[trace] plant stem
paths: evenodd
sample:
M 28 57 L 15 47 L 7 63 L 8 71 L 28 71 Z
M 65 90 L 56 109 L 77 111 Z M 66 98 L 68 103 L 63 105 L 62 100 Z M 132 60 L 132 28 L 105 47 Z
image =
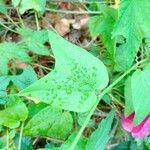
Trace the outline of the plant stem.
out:
M 110 92 L 111 89 L 118 83 L 128 74 L 133 70 L 137 68 L 138 65 L 143 63 L 147 61 L 147 59 L 145 59 L 137 63 L 124 73 L 117 79 L 104 90 L 103 91 L 98 93 L 98 99 L 94 105 L 93 106 L 85 120 L 77 135 L 74 140 L 69 150 L 74 150 L 82 134 L 82 133 L 86 127 L 90 119 L 96 108 L 99 103 L 99 102 L 102 98 L 103 96 L 109 92 Z
M 9 133 L 7 128 L 7 132 L 6 130 L 7 134 L 6 140 L 8 141 L 6 141 L 7 145 L 7 150 L 9 150 Z
M 12 22 L 14 26 L 18 27 L 18 25 L 12 20 L 14 19 L 10 19 L 12 18 L 8 15 L 5 16 Z
M 24 122 L 22 122 L 21 127 L 19 140 L 18 145 L 18 150 L 21 150 L 21 145 L 23 132 L 24 126 Z
M 25 27 L 24 23 L 18 10 L 18 8 L 16 8 L 17 13 L 21 24 L 23 28 L 24 27 Z
M 40 28 L 38 18 L 37 12 L 35 10 L 35 17 L 37 29 L 39 32 Z
M 97 15 L 95 14 L 99 15 L 103 13 L 100 11 L 75 11 L 63 10 L 59 10 L 48 8 L 46 8 L 46 12 L 47 11 L 58 13 L 71 14 L 76 14 L 80 15 L 81 14 L 94 14 Z
M 12 32 L 17 33 L 16 31 L 10 28 L 1 22 L 0 21 L 0 25 L 7 29 L 8 30 Z

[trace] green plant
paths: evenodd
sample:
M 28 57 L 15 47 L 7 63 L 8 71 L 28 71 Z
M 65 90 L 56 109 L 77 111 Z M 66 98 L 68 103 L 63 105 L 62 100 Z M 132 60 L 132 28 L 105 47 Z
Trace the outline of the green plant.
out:
M 0 23 L 2 27 L 1 33 L 8 31 L 15 33 L 20 39 L 14 42 L 10 41 L 4 41 L 0 43 L 0 138 L 0 149 L 16 149 L 21 150 L 32 149 L 39 149 L 34 144 L 40 139 L 42 146 L 41 150 L 102 150 L 106 148 L 109 141 L 115 133 L 120 123 L 122 110 L 125 109 L 125 115 L 126 117 L 133 113 L 135 114 L 133 121 L 134 126 L 139 125 L 149 114 L 150 95 L 149 93 L 150 83 L 149 79 L 150 75 L 150 61 L 149 50 L 150 44 L 149 40 L 150 28 L 150 19 L 149 14 L 150 4 L 149 0 L 120 0 L 119 9 L 115 9 L 113 4 L 109 1 L 110 5 L 98 3 L 93 1 L 88 5 L 83 5 L 88 9 L 93 9 L 100 13 L 99 15 L 91 16 L 89 20 L 89 30 L 92 38 L 103 45 L 101 46 L 93 44 L 88 51 L 68 41 L 50 29 L 42 29 L 39 22 L 45 12 L 46 0 L 40 1 L 12 0 L 11 4 L 16 12 L 18 18 L 18 22 L 14 21 L 9 14 L 10 9 L 3 0 L 0 0 L 0 13 L 7 18 L 7 22 L 3 18 Z M 145 148 L 149 148 L 148 137 L 142 140 L 135 140 L 128 136 L 128 142 L 122 143 L 114 148 L 126 147 L 126 149 L 134 149 L 140 147 Z M 99 117 L 98 123 L 93 119 L 96 108 L 99 110 L 103 104 L 109 108 L 106 112 L 106 118 Z M 25 12 L 32 15 L 33 12 L 35 19 L 36 29 L 32 29 L 26 26 L 25 17 Z M 48 67 L 38 64 L 39 57 L 50 58 L 54 61 L 53 65 Z M 36 66 L 45 71 L 38 81 Z M 26 66 L 19 69 L 14 65 L 17 61 Z M 125 137 L 123 133 L 118 136 Z M 89 129 L 88 135 L 84 134 Z M 92 10 L 85 12 L 88 13 L 92 12 Z M 91 55 L 94 51 L 95 56 Z

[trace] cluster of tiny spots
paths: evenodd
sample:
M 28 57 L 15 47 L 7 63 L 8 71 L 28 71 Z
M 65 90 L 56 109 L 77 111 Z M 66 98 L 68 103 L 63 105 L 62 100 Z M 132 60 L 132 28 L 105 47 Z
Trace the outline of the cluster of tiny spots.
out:
M 80 103 L 84 103 L 84 101 L 88 98 L 90 93 L 95 89 L 96 81 L 96 74 L 97 70 L 96 67 L 92 67 L 91 71 L 90 69 L 89 71 L 88 68 L 81 66 L 79 65 L 81 64 L 75 64 L 73 61 L 72 64 L 70 64 L 71 75 L 69 75 L 63 80 L 59 81 L 54 78 L 50 81 L 45 80 L 45 83 L 49 82 L 49 88 L 47 94 L 46 92 L 46 96 L 47 100 L 52 99 L 56 99 L 60 102 L 59 103 L 61 107 L 63 105 L 63 101 L 65 97 L 60 96 L 61 94 L 67 98 L 67 96 L 71 95 L 74 92 L 79 92 L 81 99 Z M 55 71 L 56 75 L 57 74 L 59 73 Z

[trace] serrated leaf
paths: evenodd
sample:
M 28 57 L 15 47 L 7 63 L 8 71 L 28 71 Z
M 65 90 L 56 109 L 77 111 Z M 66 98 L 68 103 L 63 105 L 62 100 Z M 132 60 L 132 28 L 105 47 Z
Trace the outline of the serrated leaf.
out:
M 149 93 L 150 85 L 149 79 L 150 75 L 150 67 L 147 67 L 142 70 L 138 69 L 134 72 L 131 78 L 131 84 L 132 94 L 132 98 L 133 106 L 135 111 L 134 124 L 137 124 L 141 122 L 150 112 L 150 106 L 149 108 L 150 102 L 150 91 Z
M 31 61 L 31 59 L 27 54 L 25 49 L 21 46 L 15 43 L 9 42 L 3 42 L 5 43 L 1 43 L 0 46 L 0 75 L 6 75 L 8 72 L 8 65 L 7 67 L 9 60 L 13 59 L 17 59 L 25 62 Z
M 47 136 L 52 138 L 61 139 L 65 139 L 68 135 L 72 129 L 73 125 L 73 120 L 71 114 L 68 112 L 62 112 L 62 110 L 60 110 L 53 108 L 50 106 L 47 107 L 43 109 L 35 115 L 33 117 L 28 123 L 26 126 L 24 130 L 24 134 L 30 136 Z
M 20 98 L 16 97 L 10 97 L 10 98 L 6 106 L 6 109 L 0 111 L 0 125 L 1 125 L 11 128 L 15 128 L 19 126 L 20 121 L 25 121 L 28 115 L 28 111 L 24 103 L 22 102 Z
M 143 38 L 145 37 L 147 33 L 150 33 L 150 28 L 149 30 L 150 22 L 150 14 L 149 16 L 150 5 L 149 0 L 142 0 L 144 1 L 138 0 L 121 0 L 121 4 L 119 18 L 115 30 L 114 28 L 113 37 L 115 37 L 121 35 L 125 37 L 126 38 L 126 42 L 117 49 L 116 54 L 116 70 L 119 71 L 124 71 L 128 69 L 133 64 L 134 60 L 135 57 L 138 51 Z
M 46 2 L 46 0 L 21 0 L 19 7 L 19 11 L 21 14 L 25 13 L 25 11 L 32 9 L 33 9 L 38 12 L 43 13 L 44 13 Z
M 2 13 L 6 15 L 7 15 L 7 10 L 6 5 L 5 5 L 3 0 L 0 0 L 0 13 Z
M 109 139 L 109 132 L 110 132 L 114 117 L 115 113 L 115 112 L 114 108 L 109 114 L 106 119 L 102 120 L 103 121 L 99 124 L 98 129 L 93 132 L 87 144 L 86 149 L 87 150 L 104 150 L 106 147 L 106 145 Z
M 44 43 L 48 41 L 48 34 L 46 30 L 42 30 L 38 31 L 27 28 L 18 28 L 17 31 L 22 37 L 22 44 L 23 42 L 26 46 L 28 50 L 32 51 L 37 54 L 42 55 L 49 55 L 50 53 L 48 49 L 44 46 Z
M 101 90 L 107 86 L 108 82 L 108 76 L 106 68 L 101 61 L 83 49 L 68 42 L 58 35 L 50 31 L 49 32 L 49 38 L 54 55 L 56 60 L 55 69 L 50 73 L 43 78 L 27 88 L 19 93 L 20 96 L 25 96 L 36 102 L 40 102 L 41 101 L 53 105 L 53 106 L 72 111 L 83 112 L 88 111 L 93 105 L 97 99 L 95 92 L 96 88 Z
M 115 39 L 112 39 L 112 32 L 117 19 L 117 10 L 114 9 L 108 6 L 104 5 L 99 5 L 99 10 L 103 12 L 102 13 L 100 16 L 94 16 L 90 18 L 89 25 L 91 35 L 94 37 L 98 35 L 100 35 L 100 37 L 101 37 L 105 47 L 106 47 L 109 53 L 112 58 L 114 57 L 115 49 Z

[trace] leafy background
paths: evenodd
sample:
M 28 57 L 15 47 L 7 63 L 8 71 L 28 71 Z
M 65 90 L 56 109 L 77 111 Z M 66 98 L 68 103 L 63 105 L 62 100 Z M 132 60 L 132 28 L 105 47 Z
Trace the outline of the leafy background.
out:
M 63 1 L 55 0 L 48 1 L 44 0 L 0 0 L 0 149 L 21 150 L 32 150 L 36 149 L 41 150 L 101 150 L 105 149 L 120 150 L 141 150 L 150 149 L 150 140 L 148 136 L 143 139 L 135 139 L 128 133 L 123 130 L 121 126 L 121 116 L 124 112 L 126 116 L 135 111 L 134 125 L 139 124 L 149 113 L 150 96 L 149 91 L 150 85 L 149 81 L 150 71 L 149 61 L 150 47 L 150 40 L 149 36 L 150 32 L 150 18 L 149 16 L 150 4 L 149 0 L 103 0 L 99 1 L 93 0 L 90 1 L 72 0 Z

